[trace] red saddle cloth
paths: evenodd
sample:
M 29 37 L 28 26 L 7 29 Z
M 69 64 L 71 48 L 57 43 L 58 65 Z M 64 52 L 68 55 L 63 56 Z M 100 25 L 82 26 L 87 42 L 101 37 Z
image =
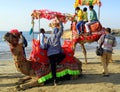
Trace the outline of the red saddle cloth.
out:
M 48 65 L 49 64 L 47 54 L 47 50 L 44 50 L 40 48 L 40 41 L 35 39 L 33 39 L 32 42 L 32 50 L 30 54 L 29 58 L 33 63 L 32 64 L 32 68 L 35 70 L 39 69 L 40 67 L 41 69 L 41 65 Z
M 41 81 L 45 81 L 53 77 L 50 75 L 49 74 L 50 74 L 51 70 L 49 62 L 48 63 L 47 51 L 45 50 L 40 49 L 40 44 L 39 40 L 37 40 L 33 39 L 32 44 L 32 50 L 30 54 L 30 59 L 32 63 L 32 69 L 36 70 L 35 71 L 35 74 L 39 77 L 37 78 L 42 78 L 38 80 L 40 80 L 41 83 Z M 57 65 L 57 77 L 61 77 L 67 74 L 73 75 L 77 75 L 80 74 L 79 67 L 79 66 L 76 60 L 73 55 L 74 55 L 74 53 L 72 47 L 72 41 L 69 41 L 65 40 L 63 45 L 62 47 L 64 52 L 66 56 L 64 60 L 61 62 L 60 63 L 61 66 L 58 67 Z M 50 76 L 49 77 L 45 77 L 48 75 Z M 71 71 L 68 71 L 69 70 Z
M 62 47 L 64 54 L 65 52 L 66 58 L 60 63 L 63 63 L 68 62 L 66 63 L 70 62 L 68 63 L 74 63 L 74 53 L 72 45 L 73 47 L 73 41 L 69 40 L 64 40 L 64 42 Z
M 30 58 L 29 56 L 30 60 L 34 63 L 32 63 L 32 68 L 35 70 L 39 70 L 37 69 L 43 68 L 44 64 L 45 66 L 48 65 L 49 65 L 47 54 L 47 50 L 44 50 L 40 48 L 40 41 L 35 39 L 33 39 L 32 42 L 32 50 L 30 54 Z M 61 63 L 61 64 L 68 63 L 76 63 L 74 60 L 74 52 L 72 48 L 73 44 L 73 42 L 69 40 L 65 40 L 63 45 L 62 48 L 66 56 L 65 58 Z

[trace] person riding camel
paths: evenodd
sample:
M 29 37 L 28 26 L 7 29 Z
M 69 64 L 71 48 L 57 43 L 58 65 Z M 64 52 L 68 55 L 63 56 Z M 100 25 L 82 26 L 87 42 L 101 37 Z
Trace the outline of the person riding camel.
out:
M 87 35 L 90 35 L 91 34 L 89 26 L 97 22 L 98 22 L 97 14 L 95 10 L 92 8 L 95 8 L 91 5 L 89 6 L 90 12 L 90 21 L 85 24 Z
M 87 8 L 85 6 L 83 9 L 83 20 L 84 24 L 88 22 L 88 15 Z
M 79 8 L 81 7 L 76 7 L 75 9 L 76 13 L 74 14 L 78 17 L 77 18 L 76 30 L 77 29 L 79 35 L 80 35 L 84 33 L 83 30 L 83 11 Z

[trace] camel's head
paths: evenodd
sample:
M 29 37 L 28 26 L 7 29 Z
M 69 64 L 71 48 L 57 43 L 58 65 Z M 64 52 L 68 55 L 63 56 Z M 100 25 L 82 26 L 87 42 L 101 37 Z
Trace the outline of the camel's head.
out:
M 14 47 L 18 45 L 19 39 L 19 35 L 17 34 L 15 34 L 8 32 L 4 35 L 4 40 L 8 42 L 10 45 Z

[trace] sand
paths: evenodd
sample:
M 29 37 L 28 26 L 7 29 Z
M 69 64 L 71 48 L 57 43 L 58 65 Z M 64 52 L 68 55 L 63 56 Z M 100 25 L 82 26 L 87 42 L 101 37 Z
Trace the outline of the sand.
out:
M 102 74 L 102 66 L 100 60 L 98 56 L 96 56 L 94 51 L 88 52 L 88 63 L 86 66 L 84 63 L 84 58 L 82 52 L 76 52 L 75 55 L 78 58 L 83 62 L 83 68 L 82 66 L 83 72 L 83 77 L 81 77 L 77 79 L 71 80 L 67 80 L 62 82 L 62 85 L 55 86 L 49 85 L 49 84 L 42 87 L 36 87 L 29 89 L 25 90 L 24 92 L 120 92 L 120 50 L 115 50 L 113 56 L 113 62 L 109 64 L 109 68 L 110 76 L 108 77 L 103 77 Z M 4 60 L 0 61 L 0 92 L 18 92 L 15 89 L 16 84 L 14 83 L 20 78 L 24 76 L 24 75 L 20 74 L 22 73 L 17 72 L 16 68 L 15 68 L 13 60 Z M 19 92 L 23 92 L 24 91 L 21 91 Z

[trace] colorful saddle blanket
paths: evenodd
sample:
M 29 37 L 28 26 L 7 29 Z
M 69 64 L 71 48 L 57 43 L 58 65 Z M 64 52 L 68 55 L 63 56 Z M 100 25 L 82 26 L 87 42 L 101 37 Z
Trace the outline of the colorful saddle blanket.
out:
M 91 25 L 90 26 L 91 33 L 92 32 L 100 31 L 102 28 L 102 24 L 101 26 L 100 22 L 96 22 L 94 23 Z

